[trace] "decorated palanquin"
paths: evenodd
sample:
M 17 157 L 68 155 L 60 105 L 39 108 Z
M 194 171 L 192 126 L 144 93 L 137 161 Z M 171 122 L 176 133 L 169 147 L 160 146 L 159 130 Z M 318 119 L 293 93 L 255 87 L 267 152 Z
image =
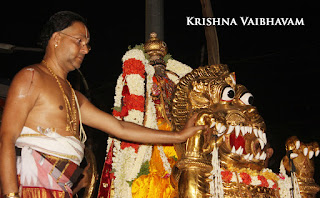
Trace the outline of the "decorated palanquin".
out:
M 213 65 L 195 69 L 181 79 L 177 86 L 172 103 L 173 126 L 175 130 L 181 130 L 184 126 L 187 119 L 195 113 L 199 113 L 196 124 L 210 126 L 209 130 L 199 131 L 192 137 L 188 139 L 186 143 L 175 145 L 178 161 L 173 168 L 171 176 L 172 183 L 178 191 L 177 197 L 188 198 L 213 197 L 217 198 L 226 197 L 296 197 L 315 197 L 320 188 L 313 179 L 314 170 L 313 157 L 319 155 L 319 147 L 317 143 L 303 144 L 295 137 L 289 138 L 286 144 L 287 155 L 281 162 L 279 174 L 273 173 L 270 169 L 264 168 L 268 156 L 267 152 L 269 145 L 267 141 L 266 126 L 264 121 L 253 104 L 253 95 L 242 85 L 236 83 L 235 74 L 229 72 L 227 65 Z
M 138 45 L 126 52 L 122 59 L 123 63 L 123 73 L 118 77 L 115 93 L 115 100 L 113 114 L 117 119 L 131 122 L 151 128 L 172 131 L 172 125 L 171 102 L 175 87 L 181 77 L 193 70 L 190 67 L 175 60 L 167 53 L 167 48 L 166 43 L 158 39 L 156 33 L 151 33 L 150 40 L 143 45 Z M 177 156 L 173 145 L 158 145 L 152 146 L 123 141 L 115 138 L 109 137 L 108 142 L 106 159 L 101 179 L 98 197 L 100 198 L 105 197 L 128 198 L 133 197 L 142 198 L 153 197 L 151 198 L 176 197 L 176 190 L 172 187 L 170 179 L 172 168 L 176 162 Z

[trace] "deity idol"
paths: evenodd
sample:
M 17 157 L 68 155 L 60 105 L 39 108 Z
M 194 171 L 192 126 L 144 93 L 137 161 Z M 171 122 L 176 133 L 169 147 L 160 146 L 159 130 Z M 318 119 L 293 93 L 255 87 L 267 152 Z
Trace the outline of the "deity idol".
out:
M 182 129 L 188 117 L 198 112 L 197 124 L 201 125 L 205 124 L 210 126 L 210 131 L 200 131 L 184 143 L 175 146 L 178 157 L 178 161 L 173 168 L 171 177 L 173 186 L 179 191 L 177 197 L 184 198 L 217 197 L 282 197 L 314 197 L 320 188 L 314 181 L 313 176 L 314 168 L 312 157 L 319 155 L 319 147 L 317 143 L 303 144 L 295 137 L 288 140 L 285 146 L 289 155 L 284 158 L 281 164 L 279 175 L 264 167 L 267 156 L 267 136 L 265 122 L 253 105 L 253 95 L 242 85 L 236 83 L 235 74 L 229 72 L 227 65 L 212 65 L 196 69 L 183 77 L 177 85 L 172 104 L 172 109 L 174 129 L 178 130 Z M 296 170 L 292 171 L 294 166 Z
M 117 118 L 123 120 L 136 123 L 150 128 L 172 131 L 171 101 L 176 85 L 181 77 L 193 70 L 190 67 L 171 58 L 167 53 L 167 46 L 165 42 L 158 39 L 156 33 L 151 33 L 150 38 L 144 45 L 140 45 L 126 52 L 122 59 L 123 63 L 123 72 L 119 77 L 117 83 L 113 115 Z M 176 163 L 177 156 L 173 145 L 158 145 L 154 146 L 138 144 L 127 142 L 109 137 L 108 142 L 107 155 L 105 164 L 102 175 L 98 197 L 117 197 L 121 198 L 138 197 L 175 197 L 175 191 L 170 182 L 170 177 L 173 165 Z

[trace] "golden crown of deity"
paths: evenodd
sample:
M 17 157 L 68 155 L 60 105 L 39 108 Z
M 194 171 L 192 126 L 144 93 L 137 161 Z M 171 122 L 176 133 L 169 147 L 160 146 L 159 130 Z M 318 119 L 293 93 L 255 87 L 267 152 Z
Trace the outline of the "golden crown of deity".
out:
M 150 38 L 144 45 L 145 52 L 151 57 L 154 56 L 160 56 L 164 57 L 167 53 L 168 49 L 166 43 L 158 38 L 157 39 L 157 34 L 155 32 L 151 32 L 153 33 L 150 33 Z

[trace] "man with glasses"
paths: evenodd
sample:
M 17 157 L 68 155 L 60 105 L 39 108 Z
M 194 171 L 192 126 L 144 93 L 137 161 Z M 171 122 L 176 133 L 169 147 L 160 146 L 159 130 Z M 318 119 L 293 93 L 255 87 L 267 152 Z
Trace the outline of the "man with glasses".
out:
M 195 117 L 191 118 L 182 131 L 174 133 L 166 131 L 158 131 L 142 127 L 128 122 L 120 121 L 93 106 L 80 92 L 73 90 L 67 79 L 67 74 L 71 71 L 80 67 L 85 55 L 89 53 L 90 49 L 89 43 L 90 35 L 86 25 L 86 21 L 79 15 L 68 11 L 62 11 L 53 15 L 45 25 L 41 35 L 42 44 L 45 49 L 45 54 L 42 62 L 22 69 L 15 77 L 10 87 L 3 115 L 0 136 L 0 180 L 2 192 L 5 197 L 72 197 L 73 193 L 71 188 L 81 174 L 79 165 L 83 158 L 84 144 L 86 137 L 82 123 L 100 130 L 124 140 L 145 143 L 177 143 L 182 142 L 199 130 L 203 130 L 205 126 L 194 126 Z

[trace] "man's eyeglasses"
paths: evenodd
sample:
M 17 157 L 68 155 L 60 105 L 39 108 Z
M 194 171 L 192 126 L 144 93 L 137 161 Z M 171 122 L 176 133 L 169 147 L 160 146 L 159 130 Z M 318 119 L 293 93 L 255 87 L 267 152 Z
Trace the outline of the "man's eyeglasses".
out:
M 69 36 L 69 37 L 74 39 L 77 40 L 77 45 L 82 47 L 86 46 L 89 52 L 91 50 L 91 46 L 80 38 L 77 38 L 68 34 L 62 32 L 58 32 L 64 35 Z

